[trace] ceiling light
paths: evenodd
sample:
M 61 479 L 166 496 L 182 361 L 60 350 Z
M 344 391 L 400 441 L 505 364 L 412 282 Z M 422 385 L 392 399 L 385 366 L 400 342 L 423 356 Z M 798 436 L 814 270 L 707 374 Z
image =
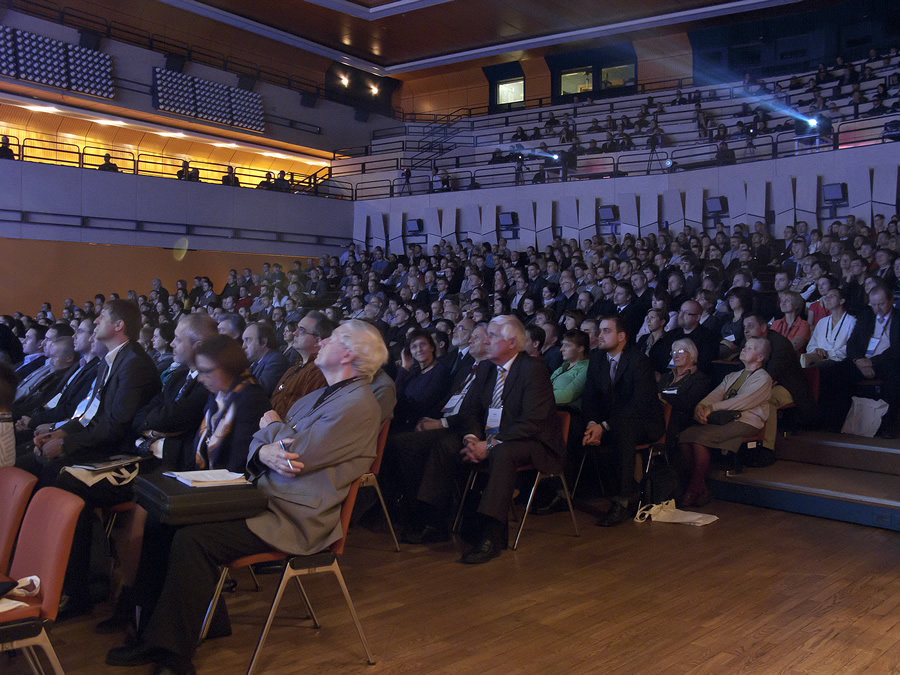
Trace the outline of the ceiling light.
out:
M 94 119 L 96 120 L 91 120 L 92 122 L 100 125 L 109 126 L 124 126 L 127 124 L 123 121 L 119 120 L 112 120 Z
M 341 84 L 345 87 L 349 87 L 349 79 L 345 76 L 341 75 L 343 76 L 340 76 L 340 80 Z
M 35 112 L 40 112 L 53 113 L 60 112 L 60 110 L 52 106 L 46 106 L 35 105 L 31 106 L 24 106 L 29 110 Z
M 379 92 L 379 88 L 376 86 L 375 85 L 371 85 L 371 87 L 370 87 L 372 95 L 376 95 L 377 96 Z
M 162 137 L 177 138 L 184 138 L 187 136 L 183 133 L 179 132 L 153 132 Z
M 215 147 L 226 148 L 237 148 L 238 146 L 237 144 L 233 143 L 215 143 L 213 144 Z

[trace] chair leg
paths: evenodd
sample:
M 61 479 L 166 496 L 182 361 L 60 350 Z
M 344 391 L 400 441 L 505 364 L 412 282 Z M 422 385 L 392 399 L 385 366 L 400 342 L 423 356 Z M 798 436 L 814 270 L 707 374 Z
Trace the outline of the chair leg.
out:
M 351 598 L 343 578 L 337 559 L 335 559 L 331 566 L 331 570 L 337 579 L 340 586 L 349 610 L 366 653 L 368 665 L 375 665 L 375 661 L 369 648 L 368 643 Z
M 525 510 L 521 519 L 520 523 L 514 543 L 513 550 L 516 550 L 524 527 L 527 516 L 530 510 L 535 493 L 542 476 L 539 470 L 536 474 L 534 484 L 530 493 Z
M 254 584 L 256 593 L 261 591 L 261 586 L 258 580 L 258 578 L 251 564 L 247 568 L 250 574 L 252 580 Z
M 473 488 L 477 474 L 475 470 L 471 469 L 462 495 L 460 498 L 460 503 L 452 528 L 452 532 L 457 532 L 461 522 L 465 500 L 470 490 Z
M 293 578 L 297 589 L 306 608 L 307 614 L 307 618 L 311 619 L 313 623 L 313 627 L 316 629 L 320 629 L 321 627 L 305 589 L 300 581 L 299 576 L 294 576 Z
M 251 675 L 255 668 L 272 624 L 282 597 L 285 588 L 290 577 L 290 566 L 287 565 L 283 574 L 277 590 L 273 599 L 267 619 L 259 638 L 258 643 L 254 651 L 251 662 L 248 668 L 247 675 Z
M 45 672 L 35 651 L 32 644 L 22 647 L 22 651 L 25 656 L 31 671 L 34 675 L 45 675 Z
M 571 496 L 567 486 L 566 480 L 564 474 L 560 473 L 559 477 L 560 477 L 572 520 L 576 538 L 580 536 Z
M 381 491 L 377 476 L 374 476 L 373 485 L 375 489 L 382 508 L 397 552 L 401 551 L 398 540 L 395 533 L 389 513 Z
M 44 652 L 52 668 L 55 675 L 65 675 L 64 671 L 59 661 L 55 651 L 51 643 L 46 630 L 43 630 L 37 640 L 36 644 L 40 646 Z M 39 672 L 43 673 L 43 667 Z
M 587 450 L 585 449 L 582 455 L 582 457 L 577 474 L 576 473 L 576 478 L 571 495 L 573 499 L 574 497 L 581 477 L 585 462 L 587 458 Z
M 109 541 L 117 519 L 118 514 L 114 512 L 110 514 L 105 527 L 105 534 L 107 541 Z
M 203 642 L 207 635 L 212 618 L 223 588 L 226 579 L 228 575 L 228 567 L 223 567 L 221 572 L 212 598 L 204 619 L 201 629 L 198 644 Z

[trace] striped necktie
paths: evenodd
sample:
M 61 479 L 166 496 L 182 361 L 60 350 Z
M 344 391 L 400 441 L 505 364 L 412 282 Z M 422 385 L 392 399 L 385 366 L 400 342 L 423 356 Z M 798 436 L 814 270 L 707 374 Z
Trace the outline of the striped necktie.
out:
M 502 398 L 507 372 L 503 367 L 498 367 L 497 372 L 497 377 L 490 407 L 494 409 L 502 408 Z M 489 446 L 496 436 L 499 431 L 499 423 L 498 425 L 497 432 L 487 434 L 486 439 Z

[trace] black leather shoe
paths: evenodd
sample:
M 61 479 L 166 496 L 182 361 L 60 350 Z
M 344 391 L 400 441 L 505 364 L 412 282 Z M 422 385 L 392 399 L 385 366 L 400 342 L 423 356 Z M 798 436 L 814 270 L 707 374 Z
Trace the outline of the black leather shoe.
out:
M 500 542 L 485 538 L 469 552 L 460 559 L 461 564 L 483 564 L 501 555 L 503 548 Z
M 607 513 L 599 518 L 596 524 L 602 527 L 611 527 L 619 525 L 634 517 L 632 509 L 623 505 L 619 501 L 614 501 L 611 507 Z
M 129 667 L 140 666 L 161 661 L 165 655 L 164 651 L 156 647 L 143 643 L 139 643 L 134 646 L 129 646 L 113 648 L 107 653 L 105 663 L 110 666 Z
M 547 515 L 560 512 L 566 512 L 569 510 L 567 501 L 564 496 L 556 495 L 550 502 L 542 506 L 533 509 L 532 512 L 536 515 Z
M 441 529 L 432 525 L 427 525 L 422 529 L 405 532 L 401 539 L 402 542 L 413 545 L 417 545 L 431 543 L 440 543 L 450 541 L 451 538 L 449 532 L 445 529 Z

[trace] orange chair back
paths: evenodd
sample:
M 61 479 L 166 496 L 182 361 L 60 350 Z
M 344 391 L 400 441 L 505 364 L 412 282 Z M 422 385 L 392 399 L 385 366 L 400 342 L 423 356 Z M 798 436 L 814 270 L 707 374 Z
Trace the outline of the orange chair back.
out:
M 362 479 L 358 478 L 351 483 L 347 496 L 342 505 L 340 519 L 343 536 L 329 547 L 332 552 L 338 555 L 342 555 L 347 535 L 354 506 L 361 480 Z
M 564 445 L 565 447 L 567 445 L 570 426 L 571 420 L 571 415 L 567 412 L 559 410 L 558 409 L 557 413 L 560 423 L 563 437 Z
M 0 574 L 6 574 L 9 569 L 10 560 L 15 542 L 27 505 L 37 481 L 37 477 L 26 471 L 12 467 L 1 467 L 0 472 Z
M 387 419 L 382 426 L 377 439 L 376 450 L 376 455 L 370 468 L 369 473 L 373 474 L 377 476 L 379 472 L 385 448 L 391 420 Z
M 84 506 L 84 500 L 71 493 L 57 488 L 46 487 L 36 493 L 26 512 L 9 576 L 14 579 L 35 575 L 41 579 L 41 618 L 55 620 L 77 520 Z

